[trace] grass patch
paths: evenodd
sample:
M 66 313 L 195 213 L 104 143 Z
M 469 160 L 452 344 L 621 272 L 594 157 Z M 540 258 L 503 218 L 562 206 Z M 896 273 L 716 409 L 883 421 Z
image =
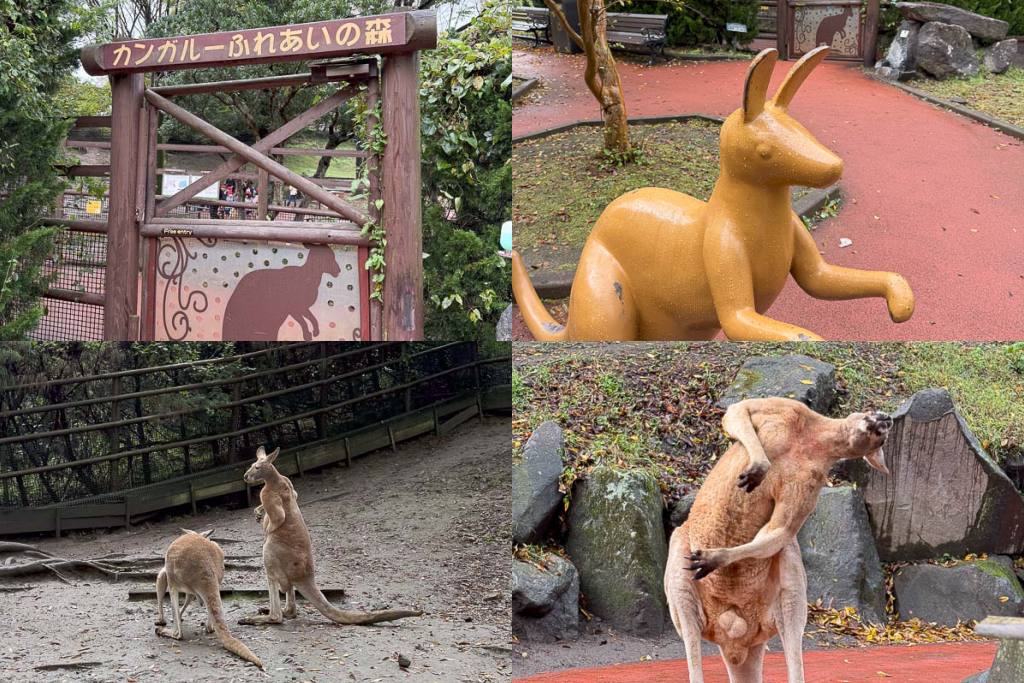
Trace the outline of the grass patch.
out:
M 719 124 L 701 120 L 683 121 L 630 126 L 631 141 L 641 154 L 641 162 L 624 165 L 611 164 L 602 153 L 602 132 L 599 127 L 582 126 L 557 134 L 518 143 L 513 147 L 513 219 L 515 226 L 515 244 L 519 249 L 548 244 L 581 247 L 595 222 L 609 202 L 625 193 L 639 188 L 653 186 L 670 188 L 703 200 L 709 197 L 718 177 L 719 157 Z M 805 188 L 794 188 L 794 198 L 806 193 Z
M 513 378 L 513 442 L 521 444 L 541 421 L 554 420 L 564 428 L 568 478 L 584 475 L 591 466 L 602 462 L 620 467 L 644 469 L 655 473 L 663 492 L 671 501 L 699 485 L 729 442 L 719 429 L 723 412 L 716 404 L 744 361 L 751 356 L 802 353 L 836 365 L 839 394 L 830 415 L 839 416 L 871 408 L 893 411 L 917 390 L 933 387 L 947 387 L 972 431 L 997 461 L 1024 450 L 1024 344 L 900 343 L 734 343 L 704 342 L 652 344 L 522 344 L 516 347 L 516 366 Z
M 314 176 L 320 157 L 312 156 L 289 156 L 283 157 L 282 163 L 291 170 L 305 176 Z M 333 178 L 354 178 L 356 172 L 355 157 L 333 157 L 327 171 L 326 177 Z M 290 144 L 287 146 L 304 147 L 317 147 L 322 146 L 308 141 L 301 143 Z M 341 144 L 338 149 L 354 149 L 354 144 L 349 142 Z
M 949 100 L 955 98 L 964 100 L 967 106 L 1017 126 L 1024 126 L 1024 68 L 1012 67 L 1007 72 L 997 75 L 985 72 L 973 77 L 961 79 L 949 79 L 942 81 L 930 79 L 919 79 L 912 81 L 910 85 L 938 97 Z

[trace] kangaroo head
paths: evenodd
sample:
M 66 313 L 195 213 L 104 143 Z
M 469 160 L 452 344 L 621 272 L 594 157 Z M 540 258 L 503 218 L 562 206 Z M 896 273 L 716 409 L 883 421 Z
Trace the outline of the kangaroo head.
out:
M 280 448 L 278 448 L 268 455 L 265 451 L 264 447 L 260 446 L 257 451 L 257 459 L 246 472 L 243 478 L 248 484 L 255 484 L 264 481 L 271 472 L 276 472 L 273 462 L 279 454 Z
M 885 464 L 882 447 L 893 424 L 893 419 L 887 413 L 876 411 L 865 413 L 853 413 L 845 419 L 849 458 L 863 457 L 866 462 L 873 468 L 885 474 L 889 474 L 889 470 Z
M 773 98 L 767 101 L 766 95 L 777 56 L 776 49 L 765 49 L 755 57 L 747 73 L 743 98 L 743 106 L 728 117 L 722 128 L 720 139 L 721 162 L 724 173 L 736 178 L 764 185 L 799 185 L 815 187 L 825 187 L 837 181 L 843 170 L 843 161 L 823 145 L 805 128 L 787 113 L 788 105 L 809 74 L 825 58 L 829 46 L 820 46 L 804 55 L 792 68 Z
M 335 277 L 339 275 L 341 270 L 333 250 L 329 245 L 319 244 L 309 245 L 309 252 L 307 258 L 307 266 L 322 273 Z
M 212 529 L 202 532 L 197 532 L 189 529 L 181 528 L 180 530 L 185 534 L 191 534 L 200 536 L 204 538 L 209 538 L 212 534 L 214 530 Z

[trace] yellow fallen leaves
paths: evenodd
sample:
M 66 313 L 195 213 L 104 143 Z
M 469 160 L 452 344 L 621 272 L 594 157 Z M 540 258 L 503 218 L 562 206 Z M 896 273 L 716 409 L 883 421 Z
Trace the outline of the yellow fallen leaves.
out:
M 820 600 L 809 605 L 809 621 L 819 626 L 829 633 L 853 637 L 862 642 L 870 644 L 914 644 L 946 642 L 982 641 L 986 639 L 975 634 L 971 623 L 959 623 L 955 626 L 942 626 L 924 622 L 916 618 L 905 621 L 891 621 L 886 624 L 863 624 L 856 608 L 846 607 L 840 610 L 823 606 Z

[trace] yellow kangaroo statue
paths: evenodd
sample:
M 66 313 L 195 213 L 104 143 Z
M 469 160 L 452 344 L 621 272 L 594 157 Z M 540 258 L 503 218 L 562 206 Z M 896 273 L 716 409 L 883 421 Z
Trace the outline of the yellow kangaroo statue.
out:
M 791 207 L 790 185 L 823 188 L 836 182 L 842 173 L 843 161 L 787 113 L 787 107 L 812 70 L 825 58 L 829 48 L 823 45 L 807 53 L 792 68 L 772 100 L 765 99 L 778 51 L 767 48 L 754 58 L 747 73 L 742 106 L 725 120 L 720 133 L 720 175 L 708 203 L 666 188 L 642 188 L 625 194 L 610 203 L 599 217 L 583 249 L 571 291 L 567 326 L 559 325 L 542 305 L 518 253 L 512 255 L 514 297 L 533 336 L 539 341 L 604 340 L 700 340 L 713 338 L 721 329 L 730 340 L 821 340 L 809 330 L 765 316 L 790 275 L 812 297 L 831 300 L 884 296 L 893 322 L 909 320 L 916 302 L 906 279 L 895 273 L 846 268 L 825 263 L 808 231 Z

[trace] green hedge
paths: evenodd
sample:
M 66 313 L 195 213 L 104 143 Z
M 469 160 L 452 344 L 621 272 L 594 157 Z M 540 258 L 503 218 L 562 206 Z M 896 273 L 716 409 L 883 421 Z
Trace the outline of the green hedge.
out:
M 605 1 L 608 12 L 619 13 L 663 14 L 669 15 L 667 27 L 667 44 L 675 46 L 687 46 L 726 43 L 735 35 L 741 44 L 751 41 L 757 35 L 757 15 L 760 2 L 756 0 L 733 0 L 727 3 L 720 0 L 622 0 L 617 2 Z M 743 23 L 749 28 L 746 34 L 726 34 L 725 22 Z M 547 7 L 542 0 L 531 0 L 515 4 L 522 6 Z

